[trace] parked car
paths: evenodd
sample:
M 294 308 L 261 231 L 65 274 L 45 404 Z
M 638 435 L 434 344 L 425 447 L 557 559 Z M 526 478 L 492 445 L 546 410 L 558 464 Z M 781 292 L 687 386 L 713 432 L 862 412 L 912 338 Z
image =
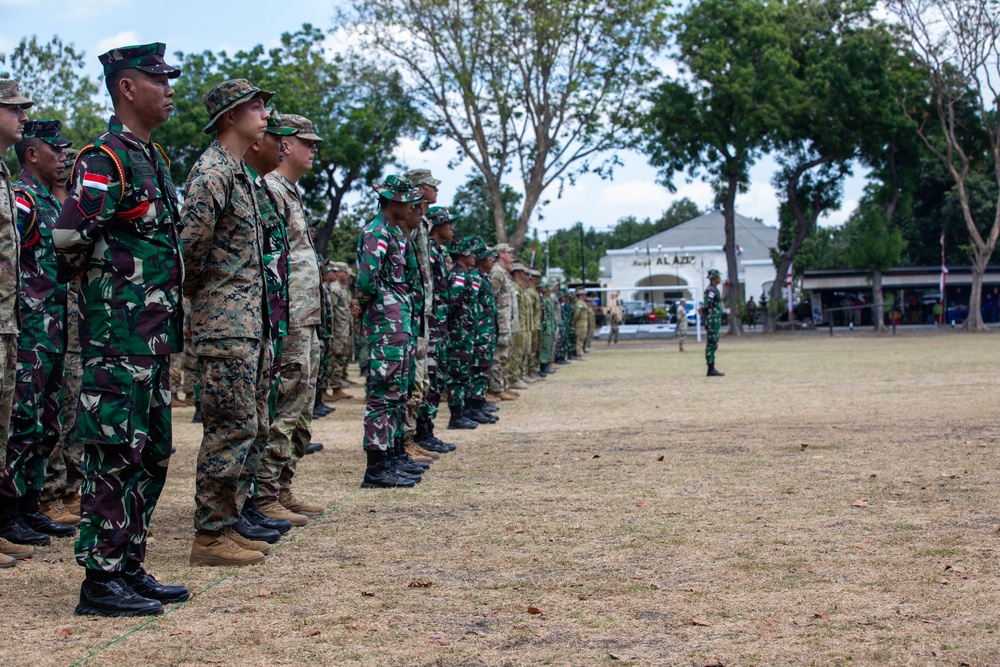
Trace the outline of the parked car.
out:
M 642 301 L 623 301 L 621 305 L 623 313 L 623 322 L 626 324 L 639 324 L 648 323 L 648 318 L 653 309 L 652 305 Z

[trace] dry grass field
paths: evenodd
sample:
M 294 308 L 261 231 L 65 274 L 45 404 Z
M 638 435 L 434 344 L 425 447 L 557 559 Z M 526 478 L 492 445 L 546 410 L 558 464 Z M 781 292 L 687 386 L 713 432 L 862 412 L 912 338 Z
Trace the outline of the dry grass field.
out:
M 597 345 L 589 360 L 568 366 L 503 407 L 500 423 L 470 432 L 438 432 L 460 448 L 437 463 L 415 490 L 361 490 L 361 399 L 338 403 L 336 414 L 316 422 L 317 437 L 327 448 L 301 463 L 297 492 L 330 508 L 325 516 L 291 535 L 262 566 L 242 569 L 189 568 L 194 462 L 201 434 L 186 409 L 175 412 L 176 455 L 155 521 L 147 568 L 163 580 L 187 584 L 197 596 L 153 621 L 73 617 L 80 575 L 66 539 L 0 575 L 0 654 L 4 667 L 58 665 L 384 665 L 457 667 L 523 665 L 1000 665 L 1000 515 L 997 334 L 924 333 L 892 336 L 810 334 L 723 340 L 717 363 L 727 377 L 707 379 L 699 345 L 680 355 L 671 341 Z

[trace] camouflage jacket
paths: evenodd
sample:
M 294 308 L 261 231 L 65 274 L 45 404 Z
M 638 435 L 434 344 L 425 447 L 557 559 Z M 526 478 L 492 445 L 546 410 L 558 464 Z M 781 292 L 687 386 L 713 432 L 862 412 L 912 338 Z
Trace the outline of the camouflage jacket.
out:
M 556 332 L 558 324 L 555 315 L 556 308 L 549 297 L 540 295 L 541 297 L 540 303 L 542 312 L 541 323 L 541 331 L 543 336 L 551 336 Z
M 498 333 L 498 342 L 502 345 L 509 345 L 512 332 L 512 319 L 514 312 L 512 304 L 514 297 L 513 280 L 508 273 L 499 263 L 495 263 L 491 271 L 489 278 L 495 299 L 496 309 L 496 317 Z
M 477 297 L 474 287 L 473 278 L 479 274 L 474 268 L 466 270 L 456 263 L 453 268 L 450 279 L 449 297 L 448 330 L 448 345 L 449 355 L 459 352 L 464 353 L 471 353 L 475 340 L 475 325 L 478 320 L 477 305 Z
M 447 336 L 448 328 L 450 273 L 447 265 L 445 249 L 433 238 L 428 238 L 428 257 L 430 265 L 433 300 L 432 316 L 428 318 L 428 338 L 432 343 L 441 340 Z
M 240 157 L 235 156 L 215 139 L 194 164 L 187 180 L 181 233 L 186 264 L 185 293 L 191 300 L 191 320 L 192 340 L 196 346 L 203 342 L 238 338 L 260 340 L 264 334 L 266 302 L 261 221 L 251 181 Z
M 38 179 L 27 170 L 23 170 L 14 186 L 17 210 L 18 230 L 21 239 L 20 262 L 21 283 L 20 294 L 20 309 L 21 331 L 18 337 L 18 349 L 61 354 L 66 351 L 67 288 L 57 281 L 57 262 L 52 240 L 52 229 L 61 210 L 61 204 Z
M 411 337 L 417 337 L 414 328 L 413 307 L 407 275 L 407 240 L 402 231 L 388 224 L 380 211 L 361 232 L 357 247 L 357 280 L 356 297 L 362 310 L 361 334 L 367 337 L 371 346 L 402 348 L 408 345 Z
M 481 274 L 477 271 L 471 271 L 471 275 L 476 299 L 475 349 L 484 355 L 477 361 L 488 364 L 492 359 L 497 340 L 497 313 L 496 302 L 490 278 Z
M 183 260 L 178 229 L 179 217 L 176 194 L 166 157 L 155 143 L 143 144 L 116 116 L 112 116 L 107 131 L 81 150 L 74 168 L 73 186 L 53 229 L 60 282 L 67 282 L 80 274 L 79 301 L 79 338 L 82 357 L 129 355 L 167 355 L 181 350 Z
M 333 321 L 333 304 L 332 283 L 328 282 L 324 280 L 321 285 L 321 323 L 317 330 L 319 338 L 326 340 L 331 339 L 333 335 L 332 325 Z
M 310 233 L 298 186 L 277 172 L 271 172 L 265 178 L 278 204 L 278 210 L 285 220 L 289 250 L 289 323 L 291 327 L 298 328 L 309 326 L 319 326 L 321 322 L 321 276 L 315 248 Z
M 289 252 L 285 221 L 278 210 L 276 200 L 264 178 L 259 175 L 248 164 L 246 166 L 252 182 L 258 210 L 260 214 L 262 226 L 264 271 L 267 293 L 268 312 L 270 324 L 270 335 L 272 339 L 287 336 L 288 332 L 289 307 L 288 302 Z
M 334 282 L 331 286 L 330 292 L 332 304 L 332 336 L 334 340 L 346 340 L 350 337 L 351 333 L 350 296 L 345 287 L 338 282 Z
M 573 308 L 572 323 L 574 327 L 577 331 L 586 330 L 588 322 L 588 307 L 581 298 L 578 298 Z
M 706 326 L 720 326 L 724 310 L 721 292 L 716 286 L 710 285 L 706 288 L 704 295 L 703 308 L 703 315 L 706 322 Z
M 414 249 L 419 268 L 422 281 L 423 306 L 422 318 L 426 324 L 433 315 L 435 306 L 434 299 L 434 281 L 430 266 L 430 240 L 426 228 L 430 224 L 425 217 L 412 236 Z
M 554 293 L 550 294 L 549 298 L 553 306 L 553 315 L 557 330 L 561 329 L 563 321 L 563 311 L 562 306 L 557 295 Z
M 530 332 L 531 328 L 530 317 L 530 307 L 528 303 L 526 289 L 516 282 L 514 283 L 515 295 L 515 301 L 517 304 L 519 327 L 515 331 L 526 333 Z
M 16 206 L 8 168 L 0 158 L 0 334 L 17 334 L 19 330 L 19 284 L 20 280 L 19 261 L 20 242 L 15 219 Z
M 424 284 L 424 274 L 421 265 L 420 254 L 417 249 L 417 238 L 404 236 L 406 242 L 404 250 L 406 265 L 406 280 L 409 287 L 412 306 L 411 315 L 413 321 L 412 328 L 413 336 L 424 336 L 426 332 L 425 327 L 426 323 L 425 316 L 427 300 Z
M 541 298 L 539 292 L 533 287 L 526 288 L 527 295 L 527 299 L 530 309 L 531 331 L 541 331 Z

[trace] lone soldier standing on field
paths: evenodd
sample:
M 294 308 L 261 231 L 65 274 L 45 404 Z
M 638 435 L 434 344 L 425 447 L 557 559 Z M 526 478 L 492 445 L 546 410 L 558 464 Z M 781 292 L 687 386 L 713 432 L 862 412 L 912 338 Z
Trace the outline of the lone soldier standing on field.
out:
M 263 228 L 250 176 L 242 160 L 251 145 L 263 140 L 269 115 L 265 105 L 272 95 L 241 78 L 217 83 L 203 98 L 210 120 L 204 131 L 218 135 L 193 166 L 186 184 L 182 234 L 186 266 L 184 292 L 191 300 L 191 325 L 201 381 L 202 441 L 196 465 L 194 525 L 196 532 L 190 557 L 191 565 L 221 566 L 258 564 L 270 550 L 268 544 L 245 536 L 247 524 L 239 519 L 267 442 L 269 425 L 268 402 L 272 356 L 263 252 Z
M 715 357 L 718 344 L 722 318 L 724 312 L 721 293 L 717 286 L 721 281 L 720 272 L 716 269 L 711 269 L 707 272 L 710 284 L 705 293 L 703 305 L 701 311 L 705 321 L 706 333 L 706 360 L 708 368 L 707 376 L 723 376 L 723 373 L 715 369 Z
M 686 308 L 686 300 L 682 298 L 678 301 L 675 309 L 676 327 L 679 349 L 680 353 L 684 351 L 684 345 L 687 333 L 688 325 L 688 320 Z
M 77 562 L 86 569 L 77 615 L 134 616 L 163 613 L 162 603 L 181 602 L 190 597 L 186 587 L 161 585 L 143 569 L 150 518 L 163 487 L 172 446 L 169 376 L 170 354 L 181 351 L 181 283 L 183 271 L 177 200 L 166 156 L 150 139 L 151 132 L 167 121 L 173 108 L 170 80 L 182 72 L 164 62 L 164 43 L 116 48 L 99 57 L 114 109 L 107 131 L 81 150 L 74 172 L 73 187 L 52 232 L 61 283 L 80 275 L 79 297 L 82 379 L 75 433 L 84 446 L 85 479 L 82 488 L 80 529 L 75 548 Z

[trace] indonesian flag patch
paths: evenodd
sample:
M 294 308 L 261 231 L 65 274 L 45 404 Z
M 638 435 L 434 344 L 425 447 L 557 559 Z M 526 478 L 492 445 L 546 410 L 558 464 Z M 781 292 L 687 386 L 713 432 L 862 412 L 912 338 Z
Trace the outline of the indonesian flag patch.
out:
M 380 255 L 386 252 L 388 247 L 385 240 L 378 240 L 376 246 L 376 253 Z
M 19 211 L 24 214 L 27 215 L 31 213 L 31 206 L 29 202 L 25 199 L 21 197 L 16 197 L 16 205 Z
M 465 277 L 462 275 L 456 275 L 454 281 L 454 285 L 458 287 L 465 287 Z
M 89 173 L 85 173 L 81 181 L 82 187 L 106 192 L 110 181 L 109 177 L 97 174 Z
M 473 284 L 472 285 L 475 292 L 478 292 L 480 288 L 480 282 L 477 280 L 473 280 Z

